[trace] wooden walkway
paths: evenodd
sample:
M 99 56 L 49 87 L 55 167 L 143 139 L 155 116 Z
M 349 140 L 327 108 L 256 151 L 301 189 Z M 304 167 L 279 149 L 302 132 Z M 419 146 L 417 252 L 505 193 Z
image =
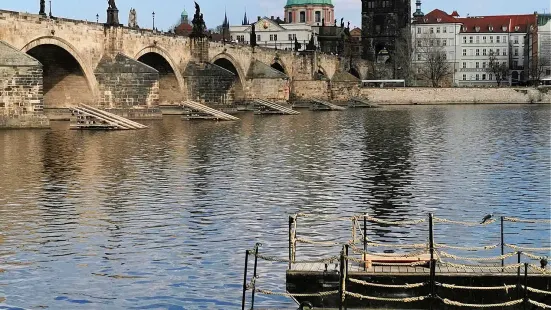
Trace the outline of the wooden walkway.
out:
M 323 111 L 321 110 L 330 111 L 339 111 L 346 110 L 346 108 L 344 107 L 333 104 L 327 101 L 322 100 L 318 99 L 313 99 L 312 102 L 311 109 L 317 111 Z
M 301 113 L 294 110 L 290 107 L 285 105 L 276 103 L 271 101 L 260 99 L 256 99 L 253 103 L 254 109 L 256 114 L 274 114 L 293 115 L 297 115 Z
M 198 103 L 194 101 L 188 100 L 181 104 L 185 112 L 183 118 L 187 120 L 213 120 L 232 121 L 239 120 L 238 118 L 218 110 L 214 109 L 202 104 Z
M 71 129 L 86 130 L 129 130 L 144 129 L 148 127 L 141 124 L 130 120 L 112 113 L 83 104 L 79 104 L 78 106 L 69 108 L 73 117 L 76 118 L 76 122 L 70 126 Z
M 356 98 L 351 98 L 350 102 L 349 103 L 349 107 L 354 108 L 378 108 L 379 106 L 379 105 L 372 103 L 368 102 L 368 101 L 361 98 Z

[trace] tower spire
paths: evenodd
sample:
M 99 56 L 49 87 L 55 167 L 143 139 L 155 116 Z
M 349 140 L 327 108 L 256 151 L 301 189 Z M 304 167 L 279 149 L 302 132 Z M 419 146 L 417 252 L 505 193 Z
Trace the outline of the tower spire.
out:
M 248 19 L 246 10 L 245 9 L 244 18 L 242 24 L 243 25 L 247 25 L 249 24 L 249 20 Z
M 421 9 L 421 0 L 417 0 L 416 3 L 416 10 L 413 15 L 415 17 L 423 17 L 424 15 L 424 14 Z
M 226 10 L 225 11 L 225 16 L 224 21 L 222 26 L 225 27 L 229 27 L 229 23 Z

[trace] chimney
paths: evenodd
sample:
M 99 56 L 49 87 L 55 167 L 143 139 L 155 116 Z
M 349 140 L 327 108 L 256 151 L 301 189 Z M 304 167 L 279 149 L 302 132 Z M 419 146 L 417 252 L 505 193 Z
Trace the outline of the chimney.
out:
M 261 16 L 257 16 L 257 21 L 260 21 L 261 20 Z

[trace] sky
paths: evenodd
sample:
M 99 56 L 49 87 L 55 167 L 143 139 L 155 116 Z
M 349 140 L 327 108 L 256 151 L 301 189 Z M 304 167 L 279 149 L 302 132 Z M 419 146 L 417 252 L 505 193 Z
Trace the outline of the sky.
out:
M 528 14 L 536 11 L 550 13 L 550 0 L 423 0 L 423 12 L 427 13 L 436 8 L 449 12 L 456 10 L 463 16 L 517 14 Z M 226 10 L 231 25 L 240 24 L 246 10 L 250 19 L 254 19 L 258 16 L 279 16 L 283 19 L 283 8 L 287 0 L 197 0 L 200 5 L 208 27 L 213 28 L 222 23 Z M 167 30 L 179 21 L 180 15 L 185 8 L 192 19 L 194 11 L 194 4 L 192 0 L 115 0 L 120 11 L 119 18 L 121 23 L 126 24 L 128 19 L 128 13 L 131 8 L 136 8 L 139 26 L 143 28 L 151 28 L 153 21 L 152 13 L 155 12 L 155 26 L 160 30 Z M 100 22 L 104 22 L 106 18 L 107 0 L 51 0 L 52 14 L 56 16 L 82 20 L 95 21 L 98 13 Z M 345 23 L 349 21 L 353 27 L 361 27 L 361 0 L 333 0 L 335 7 L 335 16 L 344 18 Z M 0 9 L 34 13 L 39 13 L 39 0 L 0 0 Z M 415 9 L 415 0 L 412 0 L 412 13 Z M 46 0 L 46 8 L 49 8 L 49 0 Z

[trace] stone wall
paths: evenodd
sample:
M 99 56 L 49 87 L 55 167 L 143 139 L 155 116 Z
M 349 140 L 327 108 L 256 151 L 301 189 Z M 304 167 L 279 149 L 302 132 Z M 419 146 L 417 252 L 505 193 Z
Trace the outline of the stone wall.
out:
M 0 41 L 0 128 L 49 128 L 49 123 L 48 118 L 43 115 L 43 97 L 42 92 L 43 88 L 42 75 L 43 73 L 41 64 L 36 60 L 31 57 Z
M 99 85 L 100 90 L 98 106 L 102 108 L 121 108 L 125 109 L 132 108 L 149 108 L 158 106 L 159 96 L 159 75 L 158 71 L 142 63 L 121 54 L 118 54 L 113 58 L 106 56 L 101 60 L 95 71 L 95 75 Z
M 331 100 L 331 96 L 330 81 L 322 80 L 318 80 L 316 81 L 292 81 L 291 86 L 291 93 L 290 100 L 293 102 L 307 101 L 314 98 L 325 100 Z
M 246 81 L 246 92 L 245 90 L 247 100 L 262 99 L 279 102 L 284 101 L 288 101 L 290 92 L 290 84 L 288 79 L 266 79 L 259 78 L 255 79 Z
M 235 92 L 234 87 L 242 88 L 241 84 L 234 74 L 230 71 L 216 65 L 208 63 L 203 63 L 189 62 L 184 74 L 184 78 L 187 91 L 187 98 L 200 103 L 223 104 L 234 104 Z
M 498 103 L 551 103 L 551 90 L 544 89 L 524 88 L 388 88 L 384 89 L 378 88 L 362 88 L 359 96 L 371 102 L 377 104 L 449 104 Z

